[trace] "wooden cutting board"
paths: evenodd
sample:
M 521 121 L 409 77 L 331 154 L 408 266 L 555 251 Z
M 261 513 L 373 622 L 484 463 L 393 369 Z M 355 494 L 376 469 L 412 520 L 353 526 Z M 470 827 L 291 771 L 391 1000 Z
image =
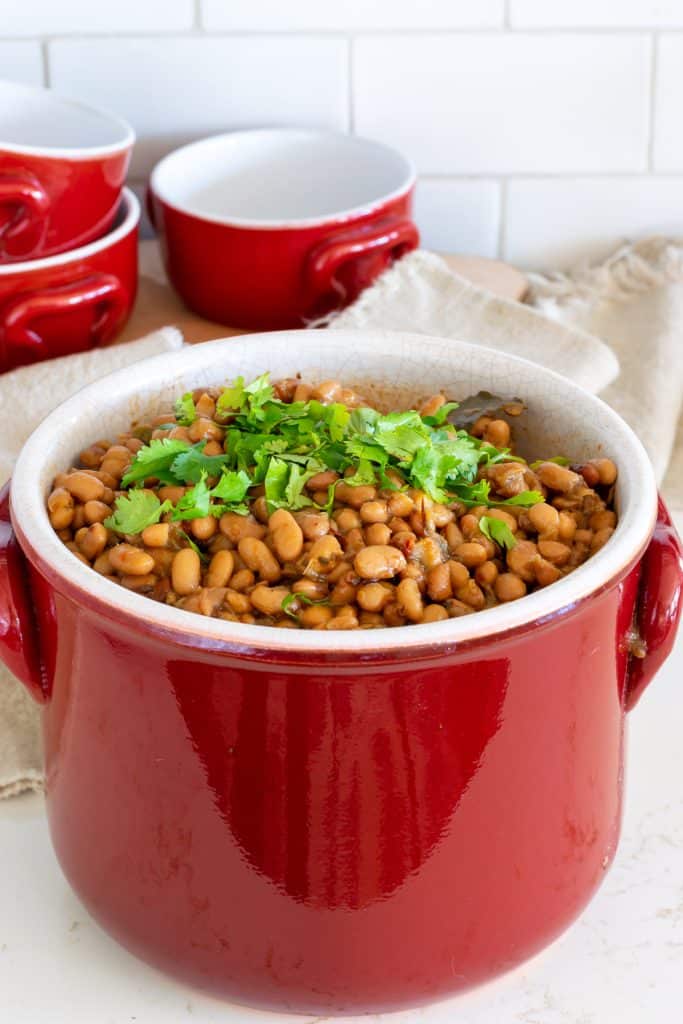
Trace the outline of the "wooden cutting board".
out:
M 165 325 L 174 325 L 180 329 L 188 343 L 194 343 L 247 332 L 207 320 L 189 310 L 169 285 L 162 267 L 157 241 L 143 241 L 140 246 L 140 274 L 138 295 L 133 313 L 122 335 L 116 338 L 117 343 L 135 340 Z M 443 254 L 443 257 L 453 270 L 469 280 L 503 297 L 519 301 L 523 299 L 528 287 L 527 280 L 521 272 L 503 262 L 476 257 Z

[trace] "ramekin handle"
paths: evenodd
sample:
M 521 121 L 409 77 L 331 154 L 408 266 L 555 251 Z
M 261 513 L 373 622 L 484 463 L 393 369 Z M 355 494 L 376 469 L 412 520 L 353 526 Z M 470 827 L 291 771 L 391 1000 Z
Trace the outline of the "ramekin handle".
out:
M 625 697 L 625 708 L 631 711 L 673 648 L 683 605 L 683 546 L 664 503 L 660 497 L 658 504 L 658 516 L 653 536 L 642 560 L 639 594 L 637 601 L 635 623 L 639 639 L 643 647 L 643 657 L 631 657 Z
M 9 483 L 0 492 L 0 658 L 8 668 L 26 687 L 33 698 L 43 704 L 47 698 L 43 680 L 37 632 L 27 578 L 27 566 L 12 527 L 9 511 Z

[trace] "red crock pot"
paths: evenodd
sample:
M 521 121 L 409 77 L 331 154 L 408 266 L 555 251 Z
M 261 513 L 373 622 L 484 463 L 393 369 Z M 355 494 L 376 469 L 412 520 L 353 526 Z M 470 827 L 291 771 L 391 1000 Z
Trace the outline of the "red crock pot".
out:
M 0 264 L 49 256 L 86 245 L 108 231 L 116 215 L 134 141 L 133 129 L 122 119 L 60 96 L 50 90 L 9 81 L 0 81 Z
M 18 263 L 0 264 L 0 373 L 21 365 L 87 350 L 112 339 L 122 328 L 131 311 L 137 291 L 137 248 L 140 211 L 138 200 L 130 190 L 124 189 L 115 222 L 105 235 L 88 245 L 55 256 Z
M 80 392 L 48 417 L 23 448 L 3 509 L 0 564 L 0 640 L 3 658 L 43 707 L 47 806 L 52 839 L 63 870 L 90 913 L 130 950 L 173 975 L 218 995 L 258 1006 L 323 1014 L 392 1010 L 444 997 L 505 972 L 544 947 L 574 920 L 599 886 L 615 854 L 620 828 L 626 716 L 671 648 L 680 610 L 683 573 L 680 543 L 660 503 L 647 455 L 629 427 L 603 403 L 556 375 L 514 357 L 471 345 L 387 332 L 301 332 L 220 341 L 157 357 L 104 378 Z M 576 460 L 605 453 L 617 461 L 619 524 L 608 544 L 570 576 L 521 600 L 456 620 L 391 629 L 346 632 L 297 631 L 229 623 L 160 605 L 108 581 L 74 558 L 50 528 L 44 505 L 52 480 L 91 440 L 120 432 L 145 409 L 158 414 L 182 391 L 269 369 L 275 377 L 301 372 L 309 380 L 338 377 L 352 386 L 382 385 L 394 396 L 421 398 L 439 389 L 459 398 L 482 389 L 525 397 L 530 409 L 519 425 L 521 452 L 563 452 Z
M 234 132 L 202 140 L 172 152 L 155 167 L 150 180 L 148 203 L 151 218 L 157 230 L 169 279 L 189 307 L 213 321 L 249 329 L 279 329 L 300 326 L 353 301 L 393 261 L 417 246 L 419 237 L 411 216 L 416 172 L 407 159 L 389 147 L 367 139 L 329 132 L 270 129 Z

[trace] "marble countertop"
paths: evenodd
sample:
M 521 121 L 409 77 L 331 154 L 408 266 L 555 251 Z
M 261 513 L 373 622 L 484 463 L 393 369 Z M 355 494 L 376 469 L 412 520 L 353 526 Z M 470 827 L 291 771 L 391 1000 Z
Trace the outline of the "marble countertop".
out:
M 495 982 L 453 1000 L 398 1014 L 342 1019 L 347 1024 L 529 1024 L 674 1024 L 680 1020 L 683 986 L 683 631 L 674 653 L 630 717 L 624 829 L 617 857 L 604 885 L 577 923 L 558 941 L 532 961 Z M 0 1020 L 13 1024 L 319 1024 L 327 1018 L 270 1014 L 224 1004 L 171 981 L 128 954 L 95 925 L 66 884 L 51 849 L 41 796 L 28 794 L 0 805 Z

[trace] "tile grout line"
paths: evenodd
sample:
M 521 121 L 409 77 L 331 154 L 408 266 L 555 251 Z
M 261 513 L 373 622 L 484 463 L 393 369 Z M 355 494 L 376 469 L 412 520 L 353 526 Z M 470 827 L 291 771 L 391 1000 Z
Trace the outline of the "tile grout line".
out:
M 657 85 L 657 75 L 659 59 L 659 45 L 660 33 L 656 31 L 652 35 L 651 48 L 650 83 L 648 133 L 647 162 L 647 170 L 651 176 L 654 170 L 654 165 L 656 121 Z

